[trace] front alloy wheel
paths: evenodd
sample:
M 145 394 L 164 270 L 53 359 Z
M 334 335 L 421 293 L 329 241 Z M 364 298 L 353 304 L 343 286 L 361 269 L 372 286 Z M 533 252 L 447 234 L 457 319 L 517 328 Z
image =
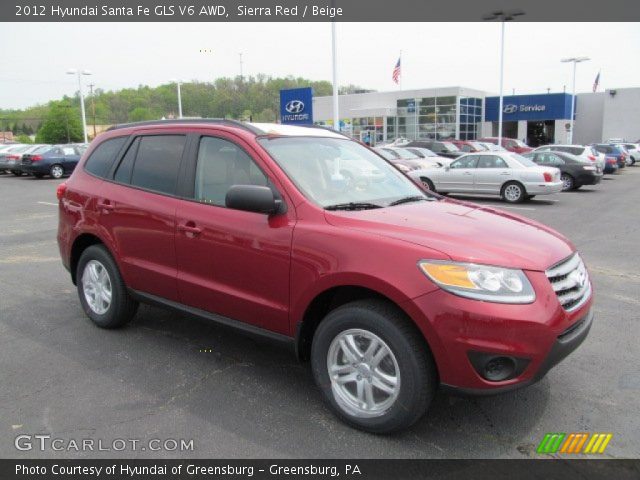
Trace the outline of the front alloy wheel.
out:
M 510 183 L 505 186 L 502 193 L 503 199 L 509 203 L 518 203 L 524 200 L 526 194 L 523 187 L 519 184 L 514 182 L 515 183 Z
M 327 367 L 335 400 L 343 409 L 355 417 L 368 418 L 383 415 L 393 404 L 397 400 L 400 389 L 400 372 L 396 358 L 390 348 L 380 337 L 369 331 L 361 329 L 349 329 L 336 336 L 330 345 L 327 360 Z
M 324 400 L 338 417 L 354 427 L 373 433 L 387 433 L 408 427 L 424 414 L 437 388 L 438 380 L 434 362 L 424 338 L 410 318 L 392 303 L 378 299 L 364 299 L 345 304 L 329 312 L 321 322 L 314 334 L 311 347 L 311 361 L 314 378 L 323 395 Z

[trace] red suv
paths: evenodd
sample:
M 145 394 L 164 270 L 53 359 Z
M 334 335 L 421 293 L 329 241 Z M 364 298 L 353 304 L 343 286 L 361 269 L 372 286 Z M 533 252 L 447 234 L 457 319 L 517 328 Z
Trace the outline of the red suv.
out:
M 592 288 L 584 263 L 570 241 L 550 228 L 518 216 L 435 195 L 422 189 L 372 150 L 338 133 L 320 128 L 246 123 L 223 120 L 187 120 L 123 125 L 111 129 L 93 142 L 68 181 L 59 186 L 59 249 L 87 316 L 101 328 L 120 327 L 133 318 L 139 302 L 151 302 L 292 345 L 300 359 L 310 359 L 316 382 L 334 413 L 353 426 L 372 432 L 387 432 L 407 427 L 423 415 L 439 385 L 465 393 L 498 393 L 536 382 L 585 339 L 592 323 Z
M 522 154 L 523 153 L 527 153 L 533 150 L 533 149 L 520 140 L 516 139 L 502 137 L 501 142 L 501 146 L 507 150 L 513 152 Z M 492 143 L 496 145 L 498 144 L 498 137 L 486 137 L 476 140 L 479 142 Z

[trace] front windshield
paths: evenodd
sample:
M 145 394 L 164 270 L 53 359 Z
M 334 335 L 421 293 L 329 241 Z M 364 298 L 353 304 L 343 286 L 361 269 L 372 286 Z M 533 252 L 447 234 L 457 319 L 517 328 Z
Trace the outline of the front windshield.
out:
M 516 161 L 522 165 L 528 167 L 538 167 L 538 165 L 529 159 L 521 155 L 514 153 L 510 153 L 509 156 Z
M 261 144 L 305 196 L 315 203 L 323 207 L 327 207 L 345 204 L 370 204 L 371 209 L 377 206 L 386 206 L 403 198 L 411 197 L 428 198 L 414 183 L 386 161 L 359 143 L 346 139 L 318 137 L 266 137 L 259 139 Z

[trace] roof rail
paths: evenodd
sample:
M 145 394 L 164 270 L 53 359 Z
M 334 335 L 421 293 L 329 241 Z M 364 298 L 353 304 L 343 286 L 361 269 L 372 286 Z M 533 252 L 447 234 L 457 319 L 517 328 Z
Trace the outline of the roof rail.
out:
M 339 131 L 337 131 L 330 127 L 319 125 L 311 125 L 305 124 L 303 125 L 296 125 L 302 127 L 320 129 L 332 132 L 333 133 L 344 136 L 346 138 L 352 138 L 347 135 Z
M 133 127 L 144 126 L 167 125 L 196 124 L 202 123 L 211 124 L 235 126 L 243 129 L 257 135 L 262 133 L 260 130 L 246 123 L 237 120 L 220 118 L 192 118 L 190 119 L 185 118 L 181 119 L 155 120 L 116 124 L 110 127 L 107 131 L 115 130 Z

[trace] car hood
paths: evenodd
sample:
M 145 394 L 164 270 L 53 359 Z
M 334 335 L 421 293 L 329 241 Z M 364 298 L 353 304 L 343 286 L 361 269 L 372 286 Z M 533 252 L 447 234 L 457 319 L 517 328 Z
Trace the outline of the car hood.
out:
M 566 237 L 546 226 L 520 216 L 476 204 L 449 199 L 430 202 L 419 202 L 378 209 L 351 211 L 326 212 L 325 217 L 330 224 L 344 228 L 349 228 L 416 244 L 442 252 L 455 261 L 485 264 L 530 270 L 543 271 L 571 254 L 576 249 Z

